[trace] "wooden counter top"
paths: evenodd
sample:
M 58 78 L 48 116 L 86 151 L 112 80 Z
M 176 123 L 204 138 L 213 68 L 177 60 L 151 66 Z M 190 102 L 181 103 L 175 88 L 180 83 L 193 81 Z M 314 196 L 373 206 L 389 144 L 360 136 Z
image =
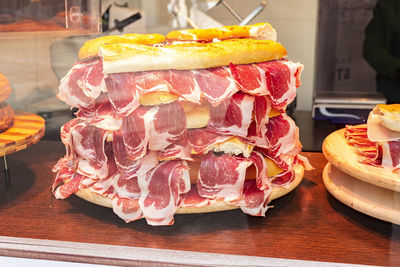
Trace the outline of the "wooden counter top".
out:
M 66 246 L 75 246 L 73 242 L 81 242 L 93 244 L 122 246 L 127 249 L 132 248 L 163 249 L 151 251 L 177 250 L 176 255 L 184 251 L 316 261 L 393 266 L 400 266 L 400 227 L 364 215 L 340 203 L 327 192 L 322 182 L 321 173 L 326 161 L 321 153 L 302 153 L 309 158 L 316 170 L 306 173 L 303 182 L 295 191 L 271 203 L 274 207 L 267 211 L 267 217 L 251 217 L 238 210 L 207 214 L 175 215 L 175 225 L 167 227 L 150 227 L 142 220 L 127 224 L 120 219 L 109 209 L 93 205 L 73 196 L 65 200 L 56 200 L 50 190 L 54 177 L 51 170 L 56 161 L 64 155 L 64 148 L 60 141 L 42 141 L 32 147 L 8 156 L 7 161 L 11 174 L 12 183 L 10 188 L 5 188 L 4 179 L 0 179 L 0 255 L 53 259 L 112 264 L 129 264 L 151 262 L 152 254 L 146 259 L 128 260 L 121 259 L 113 261 L 106 251 L 100 256 L 71 255 Z M 44 247 L 52 246 L 52 241 L 70 241 L 65 243 L 54 243 L 53 247 L 59 246 L 53 252 L 36 250 L 29 246 L 34 240 L 39 244 L 41 239 Z M 85 245 L 76 244 L 76 249 Z

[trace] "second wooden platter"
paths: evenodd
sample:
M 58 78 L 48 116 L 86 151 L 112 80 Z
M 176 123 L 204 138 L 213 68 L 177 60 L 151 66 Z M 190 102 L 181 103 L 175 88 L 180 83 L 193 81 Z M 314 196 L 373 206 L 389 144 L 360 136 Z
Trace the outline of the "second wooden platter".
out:
M 346 205 L 356 210 L 373 217 L 396 224 L 400 224 L 400 193 L 395 191 L 390 190 L 367 183 L 353 177 L 341 171 L 333 166 L 328 162 L 323 171 L 323 181 L 328 191 L 337 199 Z

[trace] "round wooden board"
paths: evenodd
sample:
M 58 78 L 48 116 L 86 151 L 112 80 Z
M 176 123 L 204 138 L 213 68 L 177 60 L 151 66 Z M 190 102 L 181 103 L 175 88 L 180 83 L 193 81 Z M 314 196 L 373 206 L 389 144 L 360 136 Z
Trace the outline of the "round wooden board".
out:
M 367 183 L 353 177 L 341 171 L 328 162 L 323 171 L 323 181 L 328 191 L 337 199 L 346 205 L 358 211 L 381 220 L 400 225 L 400 193 Z
M 41 117 L 35 114 L 19 111 L 15 111 L 14 121 L 12 127 L 1 133 L 0 134 L 0 156 L 2 156 L 16 152 L 25 149 L 30 146 L 36 143 L 44 136 L 45 130 L 45 120 Z
M 325 157 L 330 163 L 340 170 L 352 176 L 364 181 L 381 187 L 400 192 L 400 174 L 392 172 L 393 171 L 384 168 L 363 164 L 358 160 L 358 156 L 351 146 L 348 145 L 344 135 L 346 129 L 341 129 L 332 133 L 324 140 L 322 148 Z
M 287 194 L 294 190 L 301 182 L 303 180 L 304 172 L 304 168 L 302 164 L 297 164 L 294 166 L 295 176 L 293 182 L 287 187 L 277 186 L 273 186 L 273 190 L 270 197 L 270 200 L 274 200 Z M 201 208 L 192 207 L 178 208 L 175 214 L 205 213 L 237 209 L 238 210 L 239 206 L 229 205 L 222 201 L 217 201 L 210 206 L 206 206 Z M 80 189 L 74 194 L 77 196 L 89 202 L 109 208 L 112 208 L 112 200 L 104 196 L 94 193 L 87 188 L 85 189 Z

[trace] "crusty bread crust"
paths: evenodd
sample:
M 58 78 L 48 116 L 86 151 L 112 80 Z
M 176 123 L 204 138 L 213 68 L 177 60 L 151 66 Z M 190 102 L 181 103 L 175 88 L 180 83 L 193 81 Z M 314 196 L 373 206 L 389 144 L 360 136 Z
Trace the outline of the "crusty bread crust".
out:
M 12 91 L 12 89 L 8 80 L 1 72 L 0 74 L 0 103 L 6 101 L 10 95 Z
M 205 213 L 222 211 L 235 209 L 240 208 L 237 206 L 229 205 L 222 201 L 216 200 L 210 205 L 198 208 L 194 207 L 179 207 L 176 214 Z M 294 181 L 287 187 L 274 186 L 269 200 L 273 200 L 287 194 L 293 190 L 299 185 L 303 178 L 304 174 L 304 167 L 299 164 L 294 165 L 295 175 Z M 112 208 L 112 199 L 108 198 L 92 192 L 88 189 L 80 189 L 74 194 L 85 200 L 98 205 L 110 208 Z
M 374 110 L 378 115 L 381 121 L 381 124 L 388 129 L 393 131 L 397 131 L 400 132 L 400 104 L 392 104 L 388 105 L 378 104 Z
M 240 26 L 236 25 L 219 27 L 204 29 L 187 29 L 183 30 L 173 31 L 167 34 L 166 39 L 174 41 L 174 40 L 191 41 L 201 41 L 210 42 L 216 39 L 221 40 L 229 39 L 234 38 L 250 38 L 266 40 L 271 40 L 276 41 L 276 30 L 268 23 L 258 23 L 253 25 Z
M 350 145 L 348 145 L 344 135 L 345 129 L 341 129 L 332 133 L 324 140 L 322 148 L 325 157 L 331 164 L 340 170 L 354 177 L 364 181 L 381 187 L 400 192 L 400 174 L 392 172 L 391 170 L 381 167 L 361 163 L 356 153 Z
M 98 55 L 99 48 L 103 45 L 107 44 L 124 43 L 150 44 L 154 44 L 166 41 L 165 38 L 162 34 L 147 34 L 129 33 L 131 34 L 126 34 L 119 36 L 118 35 L 104 36 L 89 40 L 84 43 L 79 52 L 79 59 L 87 59 L 99 56 Z
M 287 54 L 286 50 L 280 43 L 269 40 L 241 39 L 232 39 L 214 43 L 183 43 L 162 47 L 151 46 L 129 43 L 117 43 L 100 46 L 99 54 L 103 59 L 103 68 L 105 73 L 115 73 L 173 69 L 180 70 L 188 70 L 227 66 L 231 63 L 236 64 L 248 64 L 283 59 Z

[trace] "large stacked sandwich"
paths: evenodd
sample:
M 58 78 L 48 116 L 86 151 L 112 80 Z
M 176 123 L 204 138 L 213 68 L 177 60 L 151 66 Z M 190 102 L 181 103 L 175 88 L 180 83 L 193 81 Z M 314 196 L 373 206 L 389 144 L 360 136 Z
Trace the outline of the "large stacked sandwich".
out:
M 241 208 L 245 213 L 256 216 L 264 216 L 270 201 L 289 192 L 299 184 L 303 176 L 304 166 L 309 167 L 307 160 L 299 155 L 301 148 L 297 126 L 285 113 L 286 107 L 295 97 L 303 66 L 285 59 L 287 50 L 274 40 L 277 32 L 267 23 L 243 27 L 233 26 L 202 30 L 187 30 L 172 32 L 165 37 L 157 34 L 144 35 L 134 34 L 102 37 L 86 42 L 79 52 L 80 60 L 61 81 L 59 98 L 78 110 L 76 117 L 61 128 L 61 138 L 66 147 L 66 154 L 53 169 L 57 174 L 53 187 L 56 198 L 63 199 L 73 194 L 97 204 L 112 208 L 116 214 L 127 222 L 143 218 L 151 225 L 169 225 L 174 223 L 174 214 L 218 211 Z

